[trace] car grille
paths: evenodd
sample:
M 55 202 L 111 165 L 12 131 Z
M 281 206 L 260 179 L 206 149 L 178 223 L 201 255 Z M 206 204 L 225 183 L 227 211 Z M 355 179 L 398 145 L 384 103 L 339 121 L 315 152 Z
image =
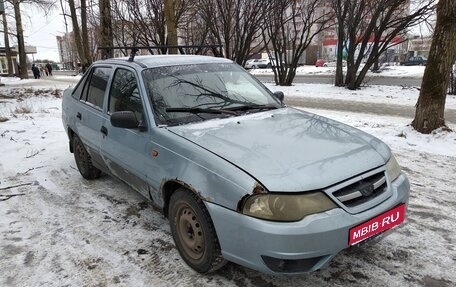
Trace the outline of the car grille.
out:
M 346 206 L 350 208 L 355 207 L 362 204 L 367 202 L 379 196 L 387 191 L 387 182 L 386 177 L 384 172 L 381 172 L 362 179 L 356 182 L 337 190 L 338 191 L 333 192 L 333 196 Z

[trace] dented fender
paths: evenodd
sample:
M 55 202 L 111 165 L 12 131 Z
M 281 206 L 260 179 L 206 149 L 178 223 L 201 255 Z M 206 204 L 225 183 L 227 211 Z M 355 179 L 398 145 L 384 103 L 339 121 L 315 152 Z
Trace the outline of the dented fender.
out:
M 149 149 L 155 153 L 151 157 L 146 168 L 147 180 L 150 187 L 150 195 L 155 204 L 164 209 L 166 202 L 166 185 L 174 183 L 185 187 L 198 195 L 201 199 L 233 210 L 237 210 L 237 203 L 247 194 L 251 194 L 256 187 L 262 185 L 244 171 L 221 157 L 208 151 L 199 145 L 193 144 L 189 144 L 188 140 L 180 136 L 170 132 L 165 128 L 157 128 L 152 131 L 151 140 L 149 144 Z

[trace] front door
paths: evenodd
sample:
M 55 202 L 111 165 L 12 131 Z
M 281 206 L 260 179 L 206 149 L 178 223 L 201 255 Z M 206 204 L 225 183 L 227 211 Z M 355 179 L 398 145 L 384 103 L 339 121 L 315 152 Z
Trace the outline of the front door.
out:
M 150 136 L 147 128 L 149 124 L 144 113 L 144 101 L 139 90 L 136 74 L 133 70 L 122 68 L 116 68 L 109 93 L 108 106 L 108 112 L 103 124 L 104 133 L 102 141 L 102 155 L 111 172 L 116 176 L 125 182 L 148 198 L 149 194 L 146 182 L 146 162 L 149 158 L 149 150 L 148 145 Z M 131 129 L 118 128 L 111 125 L 110 120 L 110 114 L 120 111 L 133 111 L 144 129 L 140 130 L 139 128 Z

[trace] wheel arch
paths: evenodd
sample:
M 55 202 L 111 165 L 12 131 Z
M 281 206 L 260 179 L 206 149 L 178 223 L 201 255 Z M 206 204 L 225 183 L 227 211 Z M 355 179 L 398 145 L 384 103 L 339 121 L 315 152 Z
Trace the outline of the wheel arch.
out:
M 204 201 L 204 199 L 199 192 L 198 192 L 190 185 L 178 179 L 171 179 L 173 180 L 168 180 L 163 183 L 161 189 L 162 196 L 163 200 L 163 213 L 165 217 L 168 217 L 168 215 L 170 199 L 173 193 L 182 188 L 194 194 L 199 198 Z
M 69 148 L 71 153 L 74 153 L 73 140 L 76 133 L 69 127 L 68 126 L 68 130 L 67 132 L 69 139 Z

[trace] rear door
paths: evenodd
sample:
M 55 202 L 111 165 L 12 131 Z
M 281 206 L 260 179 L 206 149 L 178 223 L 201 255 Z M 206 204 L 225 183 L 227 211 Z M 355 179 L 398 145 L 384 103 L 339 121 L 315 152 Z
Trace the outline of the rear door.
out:
M 103 161 L 100 155 L 100 149 L 102 136 L 101 129 L 104 120 L 103 111 L 104 103 L 107 96 L 107 88 L 112 72 L 112 67 L 108 66 L 94 66 L 89 72 L 89 76 L 82 89 L 79 100 L 82 103 L 74 110 L 76 119 L 76 132 L 84 144 L 87 150 L 90 154 L 95 165 L 101 168 L 104 167 Z
M 147 197 L 149 196 L 146 180 L 147 160 L 150 160 L 149 121 L 144 110 L 145 101 L 138 85 L 138 77 L 135 70 L 124 67 L 118 67 L 114 72 L 112 81 L 108 97 L 107 110 L 107 116 L 103 123 L 104 134 L 101 142 L 102 148 L 102 155 L 110 171 L 119 178 Z M 114 112 L 119 111 L 133 111 L 137 119 L 141 124 L 142 128 L 128 129 L 115 127 L 110 124 L 110 115 Z

